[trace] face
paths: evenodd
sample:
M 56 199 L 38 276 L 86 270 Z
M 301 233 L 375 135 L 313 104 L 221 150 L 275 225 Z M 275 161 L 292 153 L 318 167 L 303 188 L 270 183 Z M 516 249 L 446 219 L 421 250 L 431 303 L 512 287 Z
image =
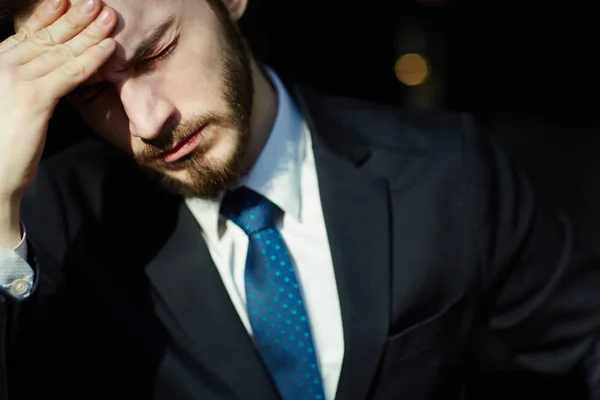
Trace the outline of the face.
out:
M 253 89 L 249 57 L 240 34 L 221 0 L 105 0 L 106 4 L 114 8 L 119 14 L 119 21 L 113 36 L 118 44 L 117 51 L 95 76 L 67 97 L 85 122 L 98 134 L 133 156 L 140 166 L 168 190 L 185 196 L 212 197 L 235 182 L 241 173 L 241 164 L 248 141 Z

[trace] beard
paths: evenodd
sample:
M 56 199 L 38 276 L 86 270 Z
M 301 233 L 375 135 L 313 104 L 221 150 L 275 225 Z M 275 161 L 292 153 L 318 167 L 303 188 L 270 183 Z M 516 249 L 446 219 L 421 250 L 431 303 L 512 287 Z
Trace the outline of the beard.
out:
M 221 95 L 225 101 L 229 110 L 228 114 L 207 113 L 191 116 L 182 121 L 167 134 L 166 133 L 151 141 L 146 142 L 146 147 L 134 157 L 139 166 L 164 189 L 174 194 L 188 197 L 215 198 L 223 191 L 235 184 L 244 173 L 243 162 L 249 139 L 250 118 L 252 111 L 254 92 L 249 53 L 241 34 L 229 17 L 228 11 L 220 0 L 209 0 L 209 4 L 218 17 L 223 32 L 224 42 L 221 55 L 223 68 L 220 79 Z M 164 150 L 184 141 L 206 126 L 222 128 L 234 131 L 234 147 L 224 160 L 212 160 L 205 156 L 211 141 L 206 141 L 189 154 L 174 162 L 169 163 L 157 161 Z M 168 174 L 174 171 L 184 171 L 185 178 L 178 178 Z

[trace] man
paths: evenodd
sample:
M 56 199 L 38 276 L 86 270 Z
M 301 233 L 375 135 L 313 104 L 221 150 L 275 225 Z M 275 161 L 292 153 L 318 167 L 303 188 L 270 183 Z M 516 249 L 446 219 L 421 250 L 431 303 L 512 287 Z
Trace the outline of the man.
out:
M 246 0 L 130 0 L 29 2 L 2 0 L 18 32 L 0 44 L 0 121 L 0 238 L 3 294 L 1 298 L 3 398 L 28 399 L 55 394 L 63 398 L 210 399 L 428 399 L 457 397 L 473 356 L 472 339 L 487 331 L 505 345 L 512 361 L 525 369 L 556 375 L 581 369 L 592 398 L 600 398 L 595 346 L 600 325 L 600 269 L 576 247 L 567 222 L 537 207 L 529 187 L 495 148 L 481 140 L 468 116 L 397 112 L 353 100 L 328 98 L 280 81 L 275 72 L 257 64 L 235 26 L 246 8 Z M 86 142 L 38 165 L 50 116 L 63 95 L 103 141 Z

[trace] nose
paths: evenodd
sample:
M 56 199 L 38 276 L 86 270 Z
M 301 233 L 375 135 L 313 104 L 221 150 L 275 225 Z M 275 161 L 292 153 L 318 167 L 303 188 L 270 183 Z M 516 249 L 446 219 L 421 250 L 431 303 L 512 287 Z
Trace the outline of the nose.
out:
M 122 103 L 129 120 L 129 127 L 132 135 L 144 140 L 152 140 L 158 137 L 161 133 L 169 128 L 168 124 L 172 119 L 175 114 L 176 110 L 173 104 L 166 98 L 160 94 L 152 85 L 131 79 L 122 84 L 120 88 L 120 94 Z

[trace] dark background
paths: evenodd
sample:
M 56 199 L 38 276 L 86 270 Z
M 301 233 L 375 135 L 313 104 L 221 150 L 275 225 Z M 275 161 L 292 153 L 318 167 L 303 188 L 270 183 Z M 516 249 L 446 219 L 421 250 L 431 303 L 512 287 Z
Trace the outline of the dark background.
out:
M 266 47 L 269 60 L 281 67 L 295 71 L 315 85 L 332 92 L 367 97 L 380 101 L 409 106 L 412 93 L 395 79 L 393 68 L 396 60 L 402 53 L 415 52 L 424 55 L 432 64 L 432 79 L 438 82 L 432 93 L 432 104 L 484 114 L 500 110 L 514 110 L 553 118 L 559 112 L 571 114 L 594 110 L 597 100 L 594 95 L 599 83 L 595 47 L 593 2 L 579 0 L 552 4 L 548 2 L 449 0 L 305 0 L 301 1 L 251 0 L 251 16 L 255 24 L 246 23 L 247 30 L 251 36 L 263 36 L 254 43 Z

